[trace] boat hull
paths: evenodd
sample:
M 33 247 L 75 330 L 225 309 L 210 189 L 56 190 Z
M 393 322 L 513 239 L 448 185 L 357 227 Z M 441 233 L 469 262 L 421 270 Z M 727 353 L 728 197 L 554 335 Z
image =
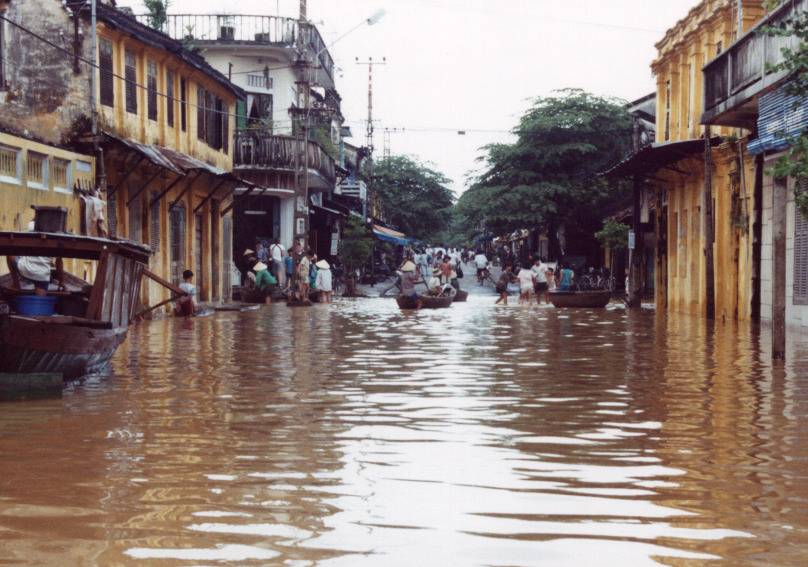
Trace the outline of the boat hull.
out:
M 550 292 L 549 295 L 550 302 L 557 308 L 604 308 L 609 302 L 611 298 L 611 292 L 607 291 L 575 291 L 571 292 Z
M 127 328 L 100 329 L 66 325 L 45 324 L 35 319 L 12 317 L 2 317 L 0 324 L 0 373 L 61 373 L 66 381 L 106 371 L 110 360 L 118 346 L 126 339 Z
M 454 294 L 447 296 L 428 296 L 424 295 L 420 296 L 421 304 L 421 309 L 435 309 L 450 308 L 457 294 Z M 399 307 L 404 310 L 417 309 L 418 300 L 410 297 L 398 295 L 396 299 Z
M 454 301 L 455 302 L 466 302 L 468 298 L 469 292 L 464 290 L 458 290 L 455 296 Z

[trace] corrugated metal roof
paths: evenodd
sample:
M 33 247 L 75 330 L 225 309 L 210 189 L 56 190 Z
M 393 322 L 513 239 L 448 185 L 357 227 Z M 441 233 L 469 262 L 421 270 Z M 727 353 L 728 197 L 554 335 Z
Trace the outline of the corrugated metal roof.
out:
M 173 162 L 167 158 L 159 151 L 157 147 L 141 143 L 131 139 L 120 137 L 107 131 L 103 131 L 104 135 L 138 152 L 154 164 L 165 169 L 167 169 L 179 175 L 186 175 L 184 170 L 175 166 Z
M 769 151 L 780 151 L 786 149 L 797 136 L 808 128 L 808 101 L 798 96 L 786 94 L 787 84 L 778 89 L 760 97 L 758 111 L 758 138 L 749 143 L 748 148 L 749 153 L 754 155 Z
M 601 176 L 614 177 L 623 177 L 633 175 L 649 173 L 688 157 L 704 150 L 704 139 L 698 138 L 689 140 L 651 144 L 635 153 L 610 169 L 600 174 Z M 710 145 L 715 146 L 722 142 L 720 137 L 712 137 Z

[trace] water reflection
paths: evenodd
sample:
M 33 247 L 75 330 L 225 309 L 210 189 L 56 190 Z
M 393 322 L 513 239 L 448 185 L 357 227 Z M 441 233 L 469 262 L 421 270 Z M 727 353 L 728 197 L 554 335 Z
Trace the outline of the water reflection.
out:
M 719 327 L 713 336 L 699 320 L 612 309 L 601 312 L 566 312 L 543 308 L 495 307 L 491 297 L 475 297 L 447 312 L 400 313 L 391 300 L 342 301 L 333 308 L 289 309 L 282 305 L 191 321 L 160 321 L 136 328 L 116 356 L 114 376 L 70 386 L 61 399 L 0 405 L 0 536 L 3 560 L 25 564 L 149 564 L 157 560 L 180 564 L 219 563 L 309 565 L 592 565 L 803 564 L 808 552 L 808 513 L 801 502 L 808 486 L 805 445 L 799 438 L 806 425 L 808 341 L 794 342 L 788 367 L 773 370 L 754 332 L 746 326 Z

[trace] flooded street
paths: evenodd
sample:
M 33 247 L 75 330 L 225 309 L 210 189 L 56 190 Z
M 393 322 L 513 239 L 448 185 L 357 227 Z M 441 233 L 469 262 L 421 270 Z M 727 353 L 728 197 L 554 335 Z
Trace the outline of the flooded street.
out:
M 434 565 L 804 565 L 808 554 L 808 445 L 808 343 L 793 345 L 786 369 L 774 370 L 748 327 L 720 329 L 712 342 L 705 341 L 705 325 L 697 319 L 615 309 L 597 312 L 495 306 L 492 294 L 477 295 L 447 311 L 401 313 L 392 299 L 340 300 L 333 305 L 294 310 L 277 304 L 250 313 L 223 313 L 203 319 L 161 321 L 135 326 L 114 359 L 114 375 L 69 386 L 61 399 L 0 404 L 0 563 L 31 565 Z

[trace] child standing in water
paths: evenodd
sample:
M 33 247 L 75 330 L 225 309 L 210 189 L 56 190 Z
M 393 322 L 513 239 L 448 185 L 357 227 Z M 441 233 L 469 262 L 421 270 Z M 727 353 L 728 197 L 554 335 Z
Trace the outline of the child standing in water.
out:
M 512 266 L 508 264 L 504 266 L 502 273 L 496 285 L 496 290 L 500 296 L 495 304 L 500 304 L 507 305 L 508 297 L 508 286 L 513 279 Z

